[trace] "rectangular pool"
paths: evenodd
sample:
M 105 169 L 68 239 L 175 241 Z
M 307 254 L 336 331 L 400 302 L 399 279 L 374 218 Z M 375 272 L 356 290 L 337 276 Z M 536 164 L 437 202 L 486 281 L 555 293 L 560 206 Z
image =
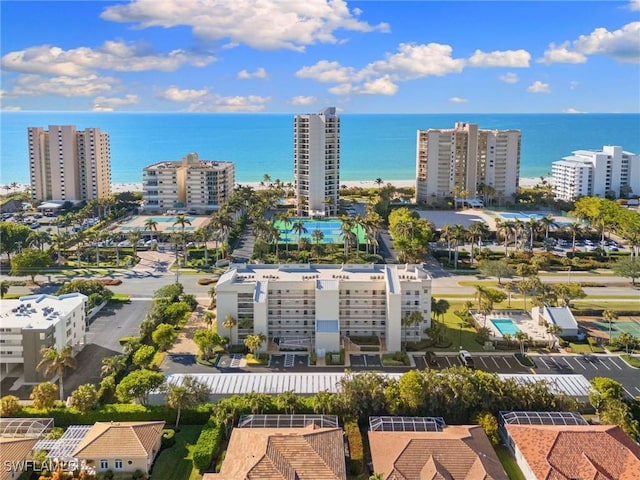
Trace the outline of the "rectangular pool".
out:
M 496 318 L 494 319 L 490 319 L 491 322 L 495 327 L 503 336 L 507 334 L 512 336 L 521 331 L 514 323 L 511 319 L 507 318 Z

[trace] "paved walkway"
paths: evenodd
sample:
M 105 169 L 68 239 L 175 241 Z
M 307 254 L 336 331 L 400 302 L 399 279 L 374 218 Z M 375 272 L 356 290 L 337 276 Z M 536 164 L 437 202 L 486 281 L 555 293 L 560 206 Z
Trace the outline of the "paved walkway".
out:
M 250 261 L 252 256 L 256 238 L 255 238 L 249 225 L 247 225 L 241 236 L 237 241 L 234 249 L 231 255 L 235 263 L 246 263 Z

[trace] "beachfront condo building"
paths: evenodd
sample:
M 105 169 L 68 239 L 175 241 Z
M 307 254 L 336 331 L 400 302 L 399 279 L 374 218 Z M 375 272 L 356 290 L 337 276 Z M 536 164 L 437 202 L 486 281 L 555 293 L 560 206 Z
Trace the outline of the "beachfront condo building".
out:
M 553 163 L 552 168 L 553 185 L 555 198 L 568 201 L 572 201 L 582 196 L 593 196 L 615 198 L 626 198 L 631 194 L 640 194 L 640 156 L 623 150 L 621 146 L 603 146 L 602 150 L 576 150 L 573 154 Z
M 37 383 L 51 379 L 35 368 L 42 359 L 41 349 L 46 348 L 53 348 L 59 351 L 66 346 L 71 346 L 75 355 L 85 346 L 85 313 L 88 297 L 77 292 L 64 295 L 56 296 L 41 294 L 25 296 L 15 299 L 5 299 L 0 314 L 0 330 L 2 338 L 0 345 L 0 370 L 3 377 L 8 376 L 23 377 L 26 383 Z
M 178 161 L 164 161 L 143 168 L 143 195 L 145 211 L 152 213 L 164 213 L 170 210 L 182 210 L 194 214 L 203 214 L 210 213 L 220 208 L 228 199 L 233 192 L 235 181 L 235 171 L 233 162 L 206 160 L 201 160 L 196 153 L 190 153 Z
M 297 215 L 302 216 L 335 216 L 338 212 L 340 165 L 340 120 L 335 107 L 330 107 L 317 114 L 296 115 L 294 119 L 294 169 Z
M 109 135 L 97 128 L 89 128 L 79 131 L 73 126 L 58 126 L 50 125 L 48 130 L 38 127 L 28 127 L 28 150 L 30 173 L 31 197 L 35 201 L 75 202 L 108 197 L 111 193 L 111 176 Z
M 521 135 L 520 130 L 480 130 L 477 124 L 457 122 L 453 129 L 439 129 L 417 130 L 416 179 L 416 203 L 434 203 L 447 198 L 454 198 L 459 202 L 466 199 L 473 199 L 490 197 L 499 199 L 509 198 L 518 191 L 520 159 Z
M 418 341 L 430 324 L 432 279 L 425 269 L 418 265 L 397 265 L 363 264 L 356 265 L 292 264 L 273 265 L 263 264 L 232 264 L 227 272 L 221 276 L 215 288 L 217 311 L 217 331 L 235 344 L 243 342 L 247 335 L 263 333 L 267 341 L 262 345 L 287 349 L 305 347 L 321 355 L 325 352 L 337 352 L 353 336 L 378 336 L 384 351 L 400 351 L 402 341 Z M 231 330 L 224 326 L 229 315 L 237 321 Z

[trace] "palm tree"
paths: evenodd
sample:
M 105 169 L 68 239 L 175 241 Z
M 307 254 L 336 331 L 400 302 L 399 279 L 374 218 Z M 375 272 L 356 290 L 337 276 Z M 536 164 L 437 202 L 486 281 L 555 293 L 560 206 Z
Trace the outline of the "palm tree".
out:
M 608 320 L 609 328 L 609 341 L 611 344 L 612 338 L 612 321 L 618 319 L 618 315 L 617 312 L 610 310 L 605 310 L 603 313 L 603 317 L 607 322 Z
M 281 221 L 283 223 L 285 239 L 286 252 L 288 253 L 288 225 L 292 222 L 290 221 L 292 217 L 290 212 L 289 211 L 285 211 L 276 214 L 276 219 Z
M 305 227 L 305 223 L 301 220 L 298 220 L 293 223 L 292 228 L 292 232 L 297 234 L 298 236 L 298 248 L 300 249 L 301 238 L 302 234 L 304 234 L 308 233 L 308 229 Z
M 450 265 L 452 258 L 452 251 L 451 249 L 453 237 L 453 227 L 448 224 L 444 224 L 440 231 L 440 238 L 444 238 L 447 243 L 448 257 L 448 261 Z
M 0 281 L 0 299 L 5 297 L 4 296 L 8 293 L 10 286 L 10 285 L 9 281 L 3 280 L 4 281 Z
M 144 224 L 144 231 L 148 231 L 153 232 L 153 231 L 157 232 L 158 228 L 158 222 L 152 217 L 148 217 Z M 151 239 L 153 239 L 153 235 L 151 235 Z
M 233 332 L 232 330 L 234 326 L 238 323 L 236 319 L 230 314 L 229 315 L 228 313 L 223 322 L 223 327 L 229 329 L 229 344 L 233 344 L 232 337 Z
M 319 229 L 314 229 L 311 235 L 312 240 L 315 242 L 316 248 L 316 253 L 319 258 L 320 250 L 320 243 L 324 238 L 324 233 Z
M 178 215 L 175 219 L 173 226 L 179 225 L 181 230 L 181 235 L 183 250 L 185 265 L 188 259 L 187 255 L 186 242 L 185 231 L 186 225 L 191 225 L 191 221 L 184 215 Z
M 540 223 L 543 227 L 545 231 L 545 240 L 549 238 L 549 233 L 551 228 L 557 228 L 558 225 L 555 220 L 551 214 L 549 214 L 544 217 L 542 217 L 539 221 Z
M 497 229 L 504 237 L 505 258 L 508 254 L 508 245 L 509 237 L 513 234 L 515 234 L 515 226 L 514 222 L 510 221 L 506 221 L 496 220 L 496 225 Z
M 456 271 L 458 266 L 459 250 L 459 246 L 461 242 L 463 242 L 466 235 L 466 230 L 461 224 L 457 224 L 453 226 L 452 234 L 455 246 L 454 264 L 454 268 Z
M 482 239 L 489 233 L 489 229 L 485 222 L 476 222 L 468 227 L 467 231 L 471 240 L 471 263 L 473 263 L 474 257 L 473 253 L 475 241 L 477 240 L 478 248 L 480 250 Z
M 572 238 L 572 251 L 575 251 L 576 243 L 576 238 L 577 236 L 582 234 L 584 229 L 583 225 L 579 222 L 572 222 L 567 228 L 571 234 Z
M 383 185 L 383 179 L 379 177 L 377 178 L 376 178 L 375 182 L 378 186 L 379 191 L 381 188 L 382 183 Z
M 41 230 L 36 230 L 31 232 L 27 238 L 29 245 L 40 249 L 41 251 L 44 250 L 44 245 L 51 243 L 51 237 L 47 231 Z
M 134 260 L 138 252 L 137 251 L 138 243 L 141 239 L 141 235 L 140 231 L 136 229 L 129 232 L 127 236 L 128 241 L 131 243 Z
M 36 371 L 44 370 L 45 376 L 49 376 L 51 372 L 58 374 L 60 400 L 63 401 L 63 378 L 64 372 L 67 367 L 72 368 L 76 368 L 76 362 L 73 353 L 73 349 L 70 345 L 66 345 L 63 349 L 59 351 L 54 348 L 42 348 L 41 353 L 43 358 L 36 366 Z
M 354 226 L 354 219 L 351 217 L 343 215 L 340 219 L 341 221 L 341 225 L 340 229 L 341 231 L 341 235 L 344 240 L 344 245 L 345 261 L 347 261 L 349 257 L 349 248 L 354 236 L 352 230 Z
M 253 334 L 249 335 L 244 339 L 244 343 L 248 350 L 255 356 L 257 356 L 257 352 L 260 348 L 266 339 L 265 335 L 262 333 L 257 334 Z
M 545 331 L 549 336 L 550 337 L 549 342 L 549 349 L 553 348 L 554 341 L 554 337 L 560 333 L 561 332 L 561 328 L 556 324 L 547 322 L 545 325 L 546 329 Z
M 127 355 L 115 355 L 110 357 L 106 357 L 102 359 L 101 377 L 104 377 L 122 372 L 126 368 L 127 364 Z

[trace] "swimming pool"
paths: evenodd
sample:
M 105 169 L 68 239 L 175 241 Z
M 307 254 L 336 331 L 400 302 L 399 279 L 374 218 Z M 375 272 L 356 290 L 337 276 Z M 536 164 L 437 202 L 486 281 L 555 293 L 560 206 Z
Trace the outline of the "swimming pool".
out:
M 177 217 L 173 216 L 150 216 L 144 218 L 147 219 L 152 220 L 157 223 L 168 223 L 175 224 Z M 185 216 L 185 221 L 192 223 L 197 219 L 191 216 Z M 128 221 L 124 223 L 135 223 L 138 218 L 134 217 Z
M 537 213 L 528 213 L 520 212 L 516 213 L 510 212 L 500 212 L 499 216 L 507 220 L 514 220 L 527 221 L 532 219 L 535 220 L 539 220 L 545 217 L 545 215 Z
M 301 238 L 306 238 L 311 244 L 315 243 L 312 237 L 313 230 L 320 230 L 323 235 L 323 239 L 318 243 L 340 243 L 344 242 L 341 229 L 342 222 L 336 219 L 316 220 L 305 218 L 290 218 L 286 225 L 280 220 L 274 221 L 274 226 L 280 230 L 280 243 L 298 243 L 298 233 L 292 230 L 293 224 L 299 220 L 303 222 L 306 233 L 301 233 Z M 359 243 L 365 243 L 366 239 L 365 232 L 361 226 L 355 226 L 351 231 L 357 235 Z
M 495 327 L 503 336 L 507 334 L 512 336 L 521 331 L 513 322 L 510 318 L 496 318 L 494 319 L 490 319 L 491 322 Z

